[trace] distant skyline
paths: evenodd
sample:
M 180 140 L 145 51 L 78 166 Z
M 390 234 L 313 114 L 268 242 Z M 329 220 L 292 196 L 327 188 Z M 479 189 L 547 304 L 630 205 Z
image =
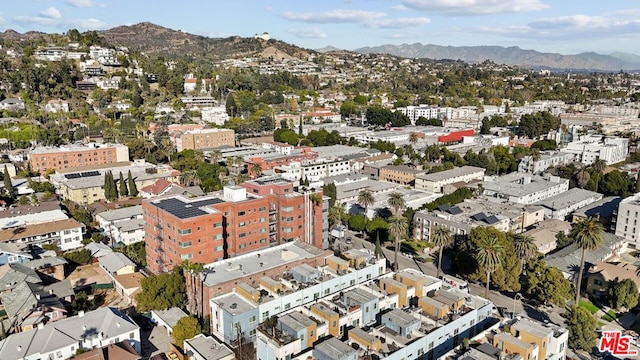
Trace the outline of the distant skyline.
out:
M 148 21 L 165 27 L 210 37 L 224 37 L 236 35 L 247 37 L 267 32 L 274 38 L 303 47 L 313 49 L 329 46 L 350 50 L 362 47 L 389 44 L 415 43 L 460 46 L 495 45 L 566 54 L 574 54 L 591 51 L 606 54 L 614 52 L 640 53 L 636 46 L 640 41 L 640 3 L 630 0 L 603 1 L 599 0 L 328 0 L 321 1 L 303 0 L 243 0 L 229 1 L 185 0 L 179 1 L 157 0 L 4 0 L 0 11 L 0 30 L 12 29 L 22 33 L 30 30 L 61 34 L 74 27 L 80 31 L 101 30 Z

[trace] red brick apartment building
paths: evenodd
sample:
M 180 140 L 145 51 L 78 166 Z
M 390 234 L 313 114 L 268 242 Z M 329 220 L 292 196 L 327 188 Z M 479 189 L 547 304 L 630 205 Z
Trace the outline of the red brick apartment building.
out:
M 314 193 L 309 192 L 303 193 L 294 191 L 292 182 L 276 178 L 263 178 L 244 182 L 241 186 L 228 186 L 222 191 L 195 198 L 187 198 L 180 195 L 175 195 L 146 200 L 142 202 L 145 225 L 145 239 L 147 258 L 147 265 L 150 271 L 157 274 L 170 271 L 185 260 L 195 263 L 209 264 L 217 261 L 291 241 L 298 240 L 322 249 L 325 244 L 323 231 L 326 215 L 321 191 Z
M 106 165 L 129 161 L 129 151 L 127 146 L 119 144 L 105 144 L 92 143 L 85 145 L 68 145 L 57 147 L 39 147 L 34 149 L 29 152 L 29 161 L 32 170 L 39 172 L 43 172 L 48 169 L 59 170 L 73 170 L 81 168 L 95 167 L 97 165 Z

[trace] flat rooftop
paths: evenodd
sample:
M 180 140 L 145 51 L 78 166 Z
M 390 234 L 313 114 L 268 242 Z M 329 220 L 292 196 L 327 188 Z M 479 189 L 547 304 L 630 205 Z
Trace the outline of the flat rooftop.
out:
M 217 197 L 209 196 L 202 198 L 188 199 L 181 196 L 169 197 L 171 198 L 159 199 L 150 201 L 151 204 L 159 208 L 180 219 L 187 219 L 212 213 L 217 211 L 208 207 L 209 206 L 215 204 L 222 203 L 225 201 Z
M 541 205 L 548 208 L 552 210 L 562 209 L 573 205 L 589 199 L 599 200 L 602 199 L 603 195 L 599 193 L 591 191 L 578 188 L 573 188 L 564 192 L 543 200 L 536 203 L 537 205 Z
M 458 177 L 468 175 L 474 174 L 480 172 L 484 174 L 486 170 L 484 168 L 480 168 L 471 166 L 463 166 L 448 170 L 435 173 L 421 175 L 417 176 L 417 178 L 428 181 L 436 182 Z
M 507 175 L 499 177 L 486 177 L 483 186 L 485 190 L 509 196 L 515 196 L 520 197 L 536 193 L 559 185 L 559 184 L 570 181 L 562 178 L 554 177 L 558 181 L 552 181 L 551 179 L 540 176 L 518 173 L 512 173 Z M 530 179 L 530 182 L 523 181 L 523 179 Z
M 91 143 L 86 145 L 79 145 L 75 144 L 65 145 L 57 147 L 37 147 L 30 151 L 31 154 L 51 153 L 55 153 L 75 151 L 89 151 L 97 149 L 116 148 L 126 148 L 126 146 L 121 144 L 114 144 L 110 143 L 104 144 L 95 143 Z
M 235 293 L 230 293 L 214 300 L 213 301 L 219 305 L 218 306 L 229 313 L 233 315 L 237 315 L 242 314 L 254 309 L 257 309 L 257 306 L 251 303 L 242 297 Z
M 241 278 L 245 276 L 265 271 L 265 270 L 285 265 L 303 259 L 310 259 L 326 252 L 308 244 L 295 241 L 265 249 L 245 254 L 236 257 L 205 265 L 205 270 L 201 274 L 205 286 L 215 286 L 219 283 Z
M 142 205 L 132 206 L 113 210 L 105 211 L 100 213 L 96 215 L 107 221 L 113 221 L 125 219 L 130 219 L 130 218 L 143 215 Z

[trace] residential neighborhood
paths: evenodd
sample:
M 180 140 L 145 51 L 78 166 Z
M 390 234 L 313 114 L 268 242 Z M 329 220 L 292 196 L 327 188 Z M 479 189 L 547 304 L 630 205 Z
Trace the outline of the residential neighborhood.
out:
M 354 359 L 586 359 L 595 355 L 600 331 L 620 331 L 638 351 L 640 264 L 640 74 L 632 72 L 547 72 L 489 62 L 467 63 L 340 51 L 299 51 L 296 56 L 235 55 L 222 59 L 161 56 L 112 43 L 95 32 L 73 32 L 15 39 L 0 35 L 0 175 L 0 359 Z M 284 46 L 265 33 L 245 40 L 259 45 Z

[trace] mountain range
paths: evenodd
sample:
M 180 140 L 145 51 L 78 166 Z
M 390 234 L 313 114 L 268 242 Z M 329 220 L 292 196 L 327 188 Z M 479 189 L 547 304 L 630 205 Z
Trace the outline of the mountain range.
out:
M 245 57 L 284 58 L 296 58 L 305 59 L 314 52 L 346 51 L 330 46 L 315 50 L 305 49 L 276 39 L 266 40 L 236 36 L 221 38 L 212 38 L 167 28 L 153 23 L 144 22 L 133 25 L 117 27 L 97 32 L 107 43 L 116 46 L 124 46 L 132 50 L 160 56 L 184 56 L 199 57 L 214 60 Z M 490 60 L 499 64 L 515 65 L 527 68 L 584 71 L 607 71 L 640 70 L 640 56 L 628 53 L 614 53 L 607 55 L 590 52 L 573 55 L 564 55 L 556 53 L 544 53 L 533 50 L 525 50 L 518 47 L 484 46 L 467 46 L 457 47 L 415 43 L 411 44 L 393 45 L 389 44 L 372 47 L 363 47 L 353 51 L 360 53 L 371 53 L 386 54 L 407 58 L 418 58 L 459 60 L 474 63 Z M 12 30 L 7 30 L 0 34 L 0 39 L 15 40 L 53 36 L 48 34 L 33 31 L 22 34 Z
M 525 50 L 518 47 L 484 46 L 463 46 L 457 47 L 415 43 L 411 44 L 393 45 L 389 44 L 372 47 L 365 47 L 353 50 L 360 53 L 369 53 L 388 54 L 408 58 L 426 58 L 438 60 L 446 59 L 457 60 L 474 63 L 490 60 L 496 63 L 532 68 L 541 68 L 561 70 L 578 70 L 607 71 L 636 70 L 640 69 L 640 56 L 627 53 L 616 53 L 605 55 L 589 52 L 573 55 L 564 55 L 557 53 L 545 53 L 532 50 Z

